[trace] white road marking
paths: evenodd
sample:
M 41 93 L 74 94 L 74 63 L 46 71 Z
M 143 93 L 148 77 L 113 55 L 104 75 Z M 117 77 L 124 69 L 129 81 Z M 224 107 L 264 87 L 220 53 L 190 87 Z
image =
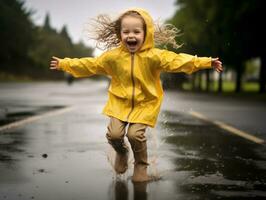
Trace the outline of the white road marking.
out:
M 265 142 L 264 140 L 246 132 L 233 127 L 223 122 L 217 121 L 213 121 L 209 119 L 203 115 L 197 112 L 191 111 L 193 112 L 189 112 L 191 115 L 198 118 L 208 122 L 214 124 L 222 129 L 229 131 L 231 133 L 239 136 L 246 139 L 259 144 L 265 144 Z
M 17 121 L 1 126 L 0 127 L 0 133 L 4 132 L 9 129 L 16 128 L 24 125 L 30 123 L 44 118 L 47 117 L 58 115 L 74 110 L 75 108 L 76 107 L 72 106 L 70 107 L 69 107 L 58 109 L 51 111 L 38 115 L 30 117 L 28 117 L 24 119 Z

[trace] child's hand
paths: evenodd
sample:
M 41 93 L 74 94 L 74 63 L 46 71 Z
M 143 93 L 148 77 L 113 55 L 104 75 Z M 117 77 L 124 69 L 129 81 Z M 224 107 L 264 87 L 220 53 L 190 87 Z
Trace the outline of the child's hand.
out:
M 58 58 L 54 56 L 53 56 L 51 61 L 50 62 L 50 69 L 55 70 L 59 70 L 60 69 L 59 66 L 59 58 Z
M 222 73 L 223 69 L 222 62 L 218 59 L 220 58 L 212 58 L 212 66 L 216 71 L 220 73 L 221 71 Z

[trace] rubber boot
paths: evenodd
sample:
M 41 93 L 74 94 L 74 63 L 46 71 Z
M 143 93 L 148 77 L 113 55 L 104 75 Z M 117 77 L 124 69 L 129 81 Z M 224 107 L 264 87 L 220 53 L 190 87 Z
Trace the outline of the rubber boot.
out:
M 147 125 L 143 124 L 134 123 L 130 124 L 129 125 L 127 136 L 131 146 L 134 156 L 135 161 L 134 164 L 134 170 L 132 178 L 132 182 L 145 182 L 150 181 L 153 179 L 151 177 L 147 175 L 148 159 L 147 150 L 147 146 L 145 132 Z
M 114 149 L 115 149 L 116 153 L 115 159 L 114 168 L 116 172 L 116 173 L 121 174 L 125 173 L 128 168 L 128 148 L 126 144 L 125 145 L 124 140 L 118 140 L 116 141 L 109 141 L 109 142 Z
M 116 118 L 112 117 L 110 118 L 110 122 L 107 128 L 106 138 L 107 138 L 109 144 L 113 147 L 116 152 L 116 154 L 114 166 L 115 171 L 119 174 L 123 173 L 127 170 L 128 166 L 127 159 L 128 161 L 128 148 L 124 141 L 125 131 L 125 130 L 127 123 Z
M 116 156 L 115 161 L 114 168 L 116 172 L 116 173 L 121 174 L 125 173 L 127 171 L 128 167 L 128 151 L 123 153 L 116 152 Z
M 134 182 L 144 182 L 151 181 L 154 179 L 150 176 L 148 176 L 147 171 L 148 165 L 147 148 L 146 141 L 143 142 L 134 142 L 134 148 L 132 149 L 133 151 L 135 161 L 134 164 L 134 170 L 132 178 L 133 183 Z M 139 146 L 138 147 L 138 148 L 135 147 Z M 136 144 L 138 143 L 138 145 Z

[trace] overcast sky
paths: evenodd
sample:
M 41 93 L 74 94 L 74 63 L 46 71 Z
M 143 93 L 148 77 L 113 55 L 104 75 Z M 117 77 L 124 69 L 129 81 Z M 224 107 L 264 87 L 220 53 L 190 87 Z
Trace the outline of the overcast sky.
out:
M 155 19 L 159 19 L 164 20 L 172 17 L 176 9 L 175 2 L 177 0 L 24 0 L 27 8 L 35 11 L 32 17 L 35 24 L 39 25 L 43 24 L 46 13 L 50 13 L 51 26 L 59 30 L 61 29 L 63 25 L 67 26 L 69 34 L 74 42 L 83 41 L 88 45 L 93 45 L 93 43 L 87 41 L 84 33 L 84 24 L 89 21 L 90 18 L 94 18 L 100 14 L 110 14 L 111 16 L 115 16 L 127 9 L 134 7 L 138 7 L 146 9 L 151 15 Z

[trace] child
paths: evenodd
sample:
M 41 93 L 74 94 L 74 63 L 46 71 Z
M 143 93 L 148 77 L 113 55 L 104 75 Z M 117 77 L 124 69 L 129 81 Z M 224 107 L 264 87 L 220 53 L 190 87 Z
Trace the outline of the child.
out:
M 159 40 L 171 44 L 176 45 L 174 37 L 163 37 L 169 33 L 175 36 L 176 32 L 175 29 L 170 29 L 166 27 L 159 32 L 155 32 L 152 19 L 146 11 L 141 9 L 133 9 L 125 12 L 117 20 L 113 22 L 104 17 L 98 18 L 99 26 L 95 28 L 98 34 L 97 40 L 110 49 L 97 58 L 89 58 L 72 59 L 68 58 L 60 59 L 54 56 L 50 64 L 50 68 L 53 69 L 66 71 L 76 77 L 85 77 L 97 74 L 107 75 L 111 77 L 111 83 L 108 92 L 108 101 L 102 113 L 110 117 L 110 122 L 107 128 L 107 132 L 106 136 L 108 141 L 116 151 L 115 168 L 116 172 L 120 174 L 124 173 L 127 169 L 128 151 L 129 149 L 124 142 L 124 136 L 127 136 L 133 152 L 135 161 L 132 182 L 144 182 L 154 179 L 146 173 L 148 164 L 146 139 L 145 132 L 147 126 L 154 127 L 156 122 L 163 96 L 163 92 L 160 80 L 160 72 L 183 72 L 190 74 L 199 70 L 214 67 L 218 72 L 222 72 L 222 64 L 217 58 L 199 57 L 181 53 L 177 54 L 173 52 L 159 49 L 154 47 L 154 43 Z

